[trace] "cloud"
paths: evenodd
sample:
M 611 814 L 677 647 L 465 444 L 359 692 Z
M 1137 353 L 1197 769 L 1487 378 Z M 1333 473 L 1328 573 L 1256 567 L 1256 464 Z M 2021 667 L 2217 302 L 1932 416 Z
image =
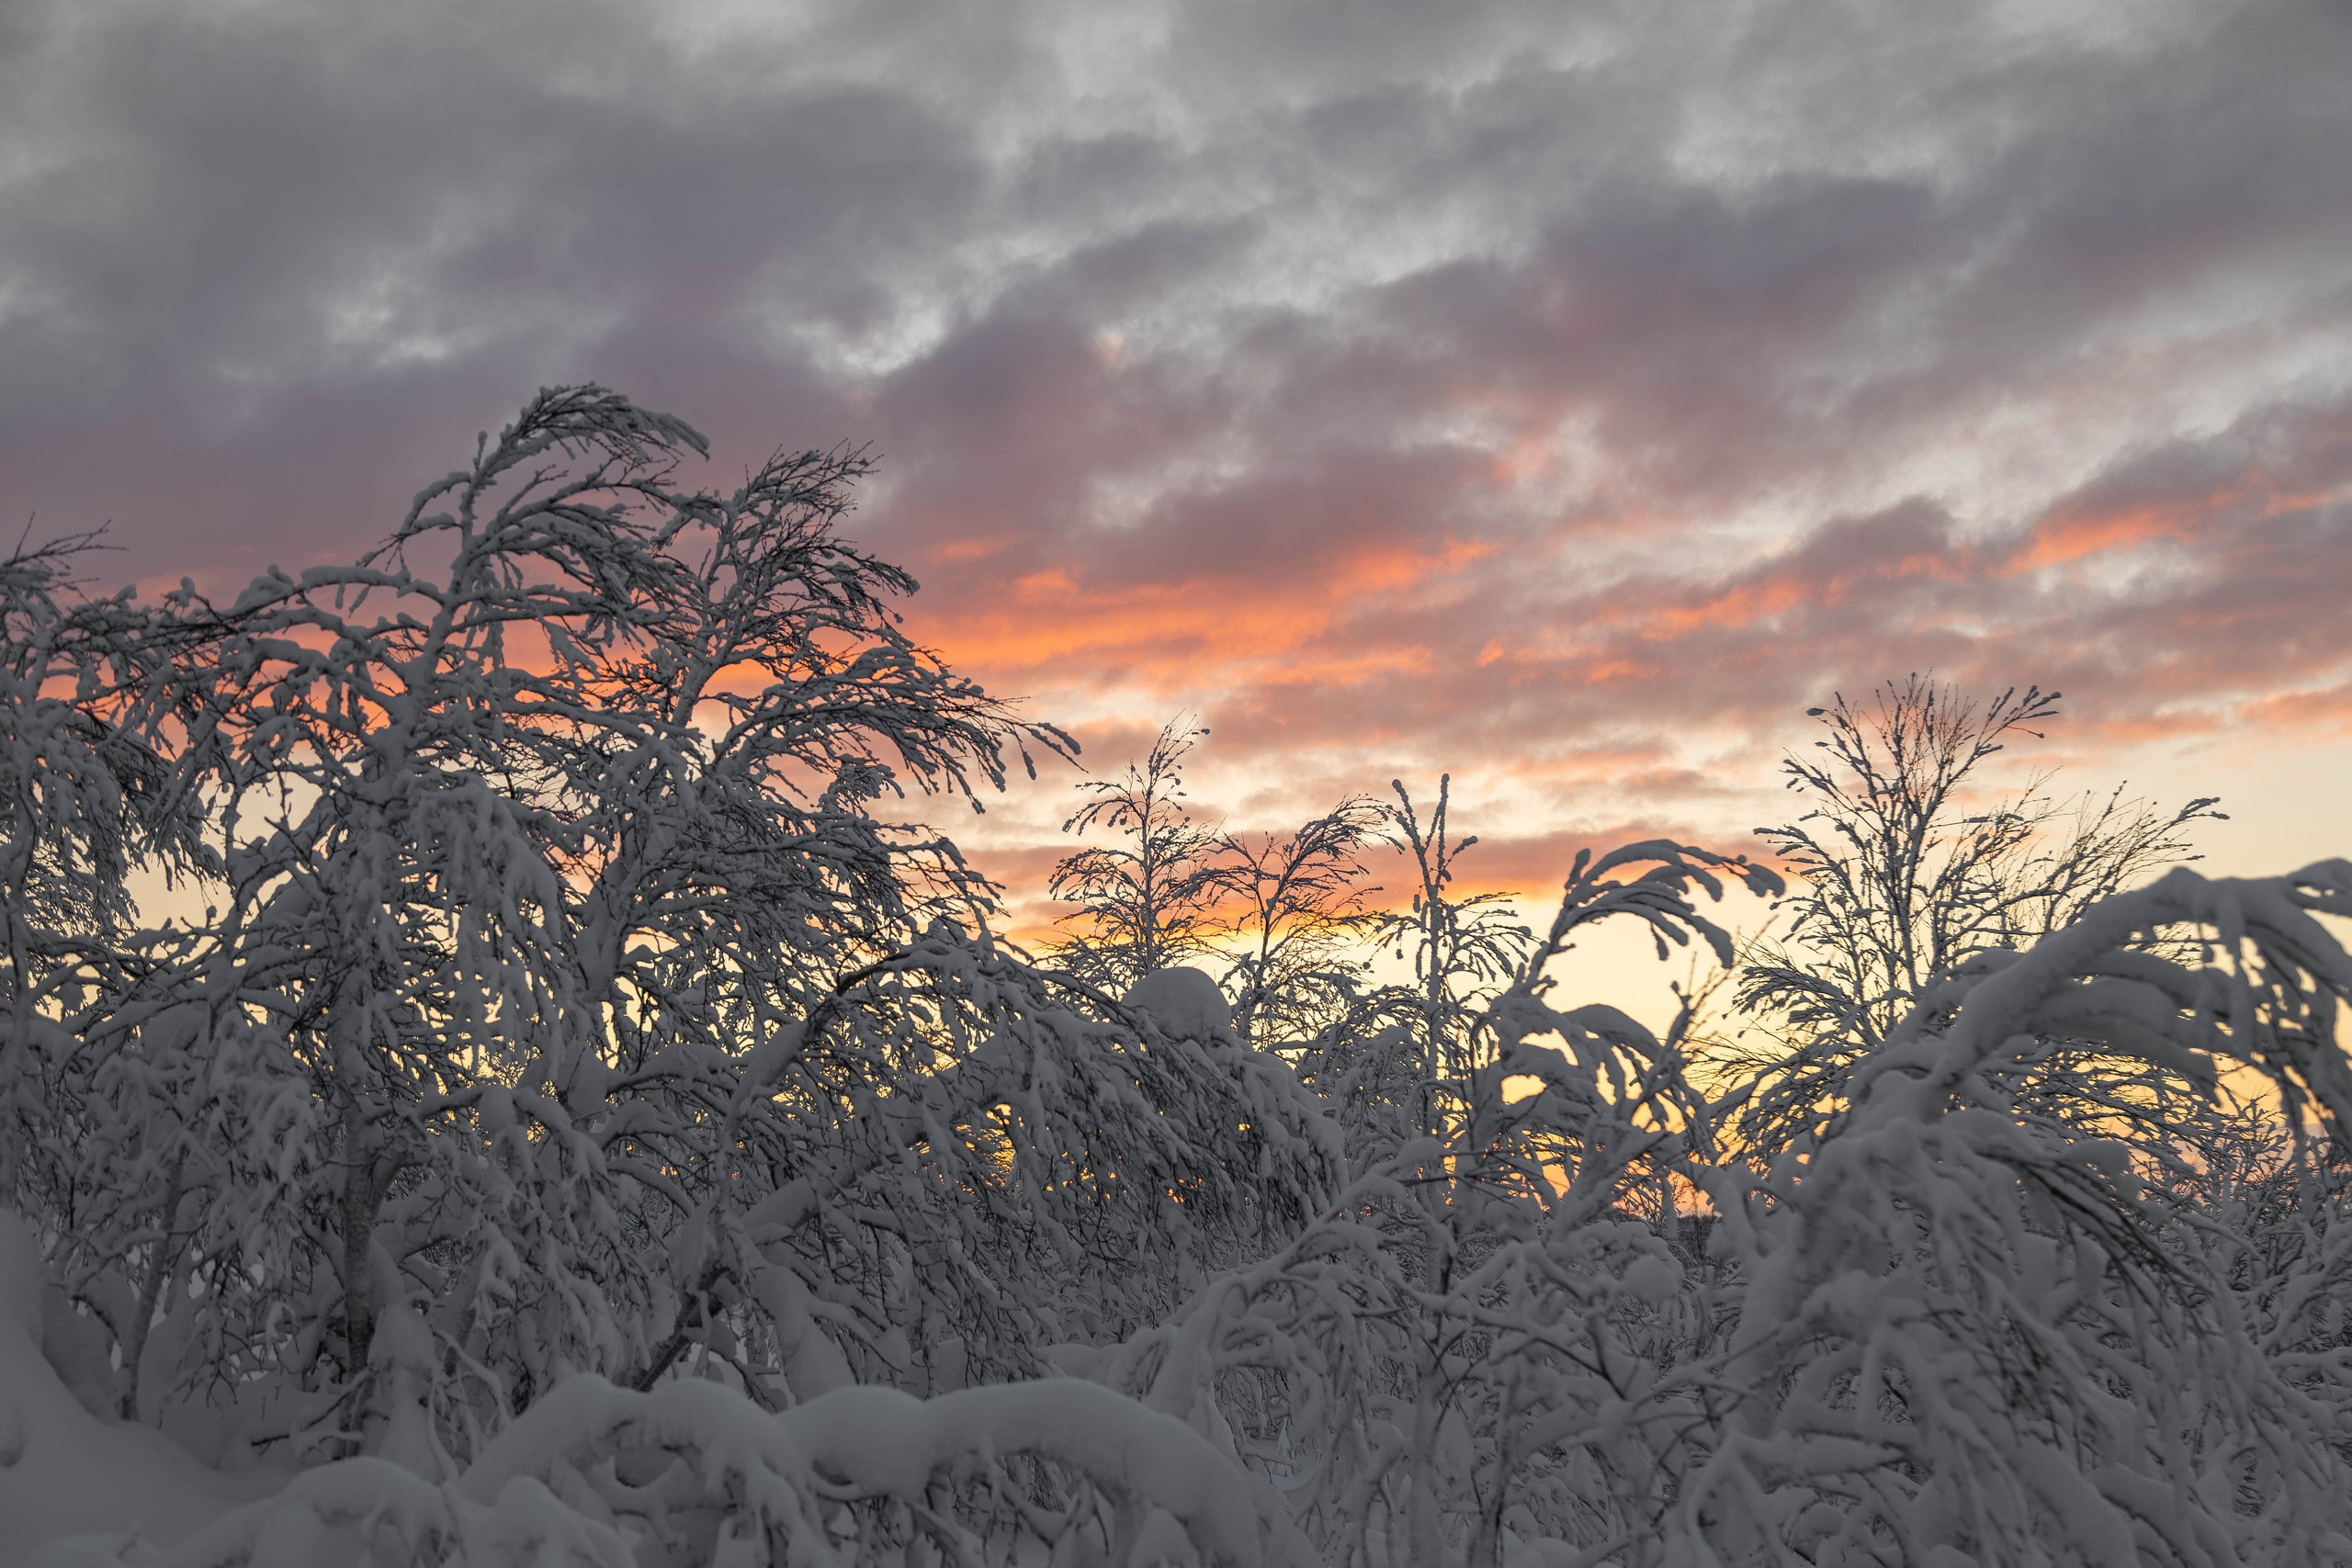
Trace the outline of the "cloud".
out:
M 2352 42 L 2322 5 L 1866 7 L 1793 0 L 1735 6 L 1229 5 L 930 6 L 69 5 L 11 10 L 0 82 L 0 472 L 8 503 L 46 531 L 114 519 L 124 574 L 220 577 L 362 545 L 537 384 L 595 378 L 708 429 L 719 480 L 774 444 L 871 443 L 885 459 L 854 525 L 925 581 L 910 621 L 958 664 L 1079 728 L 1101 765 L 1180 708 L 1204 715 L 1204 801 L 1270 826 L 1357 789 L 1453 771 L 1501 863 L 1631 824 L 1727 842 L 1770 807 L 1771 761 L 1821 695 L 1922 668 L 1984 688 L 2032 680 L 2075 694 L 2062 755 L 2109 772 L 2152 746 L 2292 744 L 2341 728 L 2352 585 Z M 1010 799 L 966 836 L 1027 876 L 1057 842 L 1061 784 Z

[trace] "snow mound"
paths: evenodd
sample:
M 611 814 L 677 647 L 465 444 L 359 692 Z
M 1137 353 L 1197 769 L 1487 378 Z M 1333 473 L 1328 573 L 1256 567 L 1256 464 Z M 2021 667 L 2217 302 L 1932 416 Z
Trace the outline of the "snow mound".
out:
M 82 1406 L 44 1356 L 40 1340 L 46 1280 L 37 1242 L 19 1216 L 0 1209 L 0 1568 L 140 1560 L 142 1550 L 173 1545 L 240 1504 L 269 1477 L 231 1477 L 209 1472 L 156 1430 L 101 1420 Z
M 1230 1005 L 1211 976 L 1195 967 L 1181 966 L 1155 970 L 1137 980 L 1122 998 L 1126 1006 L 1148 1016 L 1170 1036 L 1231 1044 L 1238 1044 L 1232 1027 Z
M 28 1227 L 17 1214 L 0 1209 L 0 1335 L 20 1335 L 37 1343 L 40 1335 L 44 1276 L 38 1246 Z

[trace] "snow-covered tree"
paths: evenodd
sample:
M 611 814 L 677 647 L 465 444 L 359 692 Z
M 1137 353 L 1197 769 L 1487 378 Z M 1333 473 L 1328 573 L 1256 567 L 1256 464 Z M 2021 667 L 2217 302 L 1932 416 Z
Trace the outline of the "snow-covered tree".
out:
M 353 567 L 269 573 L 227 607 L 186 593 L 149 628 L 148 656 L 194 647 L 172 675 L 198 692 L 220 907 L 209 930 L 164 941 L 79 1028 L 85 1089 L 45 1099 L 80 1107 L 81 1161 L 52 1207 L 74 1295 L 109 1324 L 135 1389 L 152 1320 L 186 1309 L 171 1374 L 275 1398 L 297 1436 L 445 1467 L 571 1371 L 642 1377 L 692 1293 L 665 1247 L 732 1181 L 722 1129 L 759 1043 L 801 1023 L 843 976 L 904 947 L 940 909 L 971 909 L 989 891 L 935 835 L 876 821 L 870 806 L 901 780 L 961 792 L 1001 777 L 1006 747 L 1055 733 L 1028 728 L 905 640 L 887 602 L 913 584 L 833 533 L 854 460 L 780 457 L 729 497 L 671 489 L 675 457 L 700 438 L 596 388 L 546 393 L 464 469 L 424 491 L 392 540 Z M 158 1149 L 175 1118 L 125 1101 L 129 1085 L 210 1121 Z M 209 1216 L 199 1246 L 172 1228 L 184 1210 Z M 67 773 L 45 761 L 39 787 L 53 795 Z
M 1397 804 L 1385 808 L 1391 846 L 1408 861 L 1414 884 L 1408 908 L 1386 915 L 1377 929 L 1380 940 L 1411 963 L 1420 1011 L 1422 1043 L 1433 1072 L 1458 1074 L 1467 1069 L 1465 1019 L 1470 1006 L 1485 990 L 1520 972 L 1534 938 L 1513 911 L 1511 895 L 1502 892 L 1463 894 L 1453 887 L 1458 858 L 1479 841 L 1475 835 L 1453 839 L 1449 823 L 1450 775 L 1442 777 L 1436 801 L 1424 822 L 1401 781 L 1391 781 Z
M 1449 1097 L 1477 1064 L 1479 1007 L 1517 974 L 1536 940 L 1517 915 L 1511 894 L 1493 891 L 1464 895 L 1453 887 L 1456 859 L 1477 842 L 1476 836 L 1454 838 L 1449 822 L 1450 779 L 1442 776 L 1434 808 L 1424 820 L 1401 781 L 1391 781 L 1396 804 L 1379 807 L 1375 831 L 1407 864 L 1411 888 L 1406 907 L 1375 911 L 1366 925 L 1374 942 L 1397 961 L 1411 964 L 1412 979 L 1367 988 L 1324 1025 L 1300 1056 L 1301 1067 L 1337 1108 L 1354 1153 L 1391 1150 L 1407 1138 L 1441 1135 Z
M 2058 717 L 2060 694 L 2012 688 L 1981 707 L 1953 687 L 1918 675 L 1881 687 L 1868 708 L 1838 695 L 1828 707 L 1807 710 L 1828 732 L 1814 745 L 1826 758 L 1792 754 L 1781 768 L 1785 784 L 1810 807 L 1796 821 L 1757 830 L 1798 882 L 1785 931 L 1752 943 L 1738 971 L 1736 1005 L 1772 1038 L 1774 1048 L 1753 1061 L 1770 1074 L 1747 1117 L 1750 1136 L 1771 1147 L 1843 1097 L 1843 1076 L 1883 1042 L 1931 984 L 1982 953 L 2013 951 L 2075 922 L 2090 905 L 2177 861 L 2196 859 L 2183 833 L 2213 812 L 2214 798 L 2196 799 L 2168 814 L 2114 791 L 2062 804 L 2048 794 L 2046 772 L 2009 795 L 1988 795 L 1979 770 L 2015 739 Z M 2085 1113 L 2117 1113 L 2150 1097 L 2165 1098 L 2167 1086 L 2141 1076 L 2094 1089 L 2076 1061 L 2064 1076 L 2098 1103 Z
M 1357 950 L 1374 921 L 1363 853 L 1385 816 L 1370 797 L 1353 796 L 1289 833 L 1222 832 L 1217 839 L 1216 872 L 1227 905 L 1235 952 L 1227 983 L 1236 991 L 1235 1016 L 1242 1039 L 1261 1044 L 1307 1040 L 1345 1013 L 1356 998 L 1364 965 Z
M 158 769 L 91 773 L 85 751 L 26 750 L 27 856 L 85 900 L 51 912 L 105 959 L 20 1007 L 61 1068 L 27 1080 L 28 1144 L 53 1156 L 18 1185 L 62 1303 L 51 1352 L 91 1407 L 163 1422 L 208 1455 L 295 1464 L 296 1483 L 186 1547 L 205 1561 L 333 1560 L 372 1540 L 379 1560 L 707 1561 L 711 1552 L 989 1555 L 1042 1540 L 1125 1559 L 1173 1532 L 1213 1552 L 1290 1551 L 1270 1494 L 1237 1526 L 1233 1485 L 1176 1481 L 1198 1440 L 1083 1384 L 1001 1399 L 983 1391 L 1154 1323 L 1196 1281 L 1277 1247 L 1334 1189 L 1337 1139 L 1297 1079 L 1272 1059 L 1179 1033 L 1075 981 L 1042 976 L 993 948 L 978 921 L 991 891 L 936 833 L 877 819 L 874 805 L 905 784 L 967 796 L 1025 741 L 1062 746 L 906 641 L 888 604 L 913 582 L 833 532 L 856 459 L 783 457 L 724 497 L 671 482 L 692 431 L 594 388 L 545 393 L 464 468 L 423 492 L 391 541 L 354 566 L 268 573 L 232 603 L 56 604 L 58 576 L 38 558 L 25 577 L 23 723 L 187 770 L 186 845 L 158 840 Z M 220 904 L 201 930 L 130 932 L 119 889 L 134 829 L 204 873 Z M 741 1446 L 775 1412 L 827 1401 L 927 1438 L 926 1462 L 779 1436 L 763 1459 Z M 119 631 L 123 662 L 58 626 Z M 66 707 L 39 705 L 76 671 Z
M 2270 881 L 2209 881 L 2177 868 L 2153 886 L 2105 898 L 2022 952 L 1983 953 L 1928 988 L 1855 1076 L 1850 1111 L 1781 1158 L 1752 1190 L 1727 1169 L 1713 1189 L 1746 1275 L 1737 1326 L 1721 1363 L 1728 1405 L 1715 1450 L 1685 1486 L 1674 1524 L 1723 1561 L 1967 1561 L 2025 1563 L 2333 1562 L 2351 1554 L 2338 1372 L 2311 1341 L 2313 1295 L 2342 1306 L 2338 1227 L 2302 1269 L 2250 1282 L 2238 1265 L 2255 1234 L 2217 1234 L 2212 1214 L 2187 1221 L 2214 1245 L 2184 1247 L 2169 1195 L 2143 1187 L 2121 1145 L 2016 1115 L 2005 1081 L 2009 1066 L 2062 1040 L 2077 1052 L 2141 1055 L 2212 1091 L 2222 1066 L 2259 1072 L 2291 1110 L 2341 1139 L 2352 1083 L 2335 1023 L 2352 987 L 2352 962 L 2314 916 L 2352 914 L 2352 864 L 2336 860 Z M 2187 964 L 2148 951 L 2164 937 L 2189 939 Z M 2327 1221 L 2335 1201 L 2311 1192 L 2308 1220 Z
M 1078 906 L 1062 922 L 1071 934 L 1054 953 L 1062 967 L 1108 990 L 1121 991 L 1144 976 L 1208 952 L 1216 929 L 1216 910 L 1224 886 L 1215 862 L 1216 832 L 1196 820 L 1184 802 L 1183 761 L 1207 730 L 1183 718 L 1163 725 L 1142 763 L 1130 761 L 1119 777 L 1084 780 L 1079 788 L 1089 798 L 1063 823 L 1063 831 L 1080 835 L 1097 828 L 1112 836 L 1109 842 L 1087 845 L 1060 859 L 1049 875 L 1048 892 L 1055 900 Z

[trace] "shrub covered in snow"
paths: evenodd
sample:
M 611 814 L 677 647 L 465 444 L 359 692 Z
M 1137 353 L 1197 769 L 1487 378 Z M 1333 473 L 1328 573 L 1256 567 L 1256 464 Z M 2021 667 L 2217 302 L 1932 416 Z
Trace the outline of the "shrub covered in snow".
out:
M 906 640 L 888 604 L 913 583 L 837 533 L 857 457 L 785 455 L 724 496 L 675 485 L 693 431 L 594 388 L 545 393 L 356 566 L 266 575 L 232 604 L 77 595 L 70 544 L 0 563 L 0 865 L 8 942 L 0 1035 L 0 1563 L 1250 1564 L 2318 1563 L 2352 1560 L 2352 1227 L 2341 1223 L 2352 1077 L 2336 1033 L 2352 965 L 2322 918 L 2352 915 L 2352 863 L 2269 879 L 2101 886 L 2038 929 L 1869 980 L 1861 1023 L 1773 1080 L 1693 1073 L 1693 998 L 1667 1033 L 1555 993 L 1546 967 L 1592 921 L 1623 918 L 1736 961 L 1701 896 L 1781 883 L 1747 862 L 1662 841 L 1578 858 L 1542 932 L 1453 891 L 1444 818 L 1355 800 L 1285 841 L 1194 835 L 1172 940 L 1141 894 L 1091 928 L 1074 972 L 1038 966 L 989 933 L 990 889 L 939 835 L 885 816 L 905 788 L 968 795 L 1029 748 L 1068 748 Z M 1385 829 L 1419 871 L 1419 900 L 1380 928 L 1351 891 L 1351 856 Z M 1224 896 L 1260 921 L 1227 981 L 1170 966 Z M 183 877 L 213 908 L 194 927 L 139 925 L 133 872 Z M 1360 926 L 1417 958 L 1412 985 L 1374 987 L 1334 956 Z M 1765 962 L 1758 1002 L 1837 990 L 1783 947 Z M 1095 892 L 1141 863 L 1102 842 Z

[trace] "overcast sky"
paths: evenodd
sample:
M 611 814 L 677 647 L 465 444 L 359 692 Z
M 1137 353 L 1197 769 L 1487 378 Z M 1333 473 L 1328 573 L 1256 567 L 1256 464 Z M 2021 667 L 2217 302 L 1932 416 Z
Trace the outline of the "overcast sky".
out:
M 115 577 L 231 584 L 266 566 L 348 557 L 542 383 L 602 380 L 709 432 L 722 484 L 772 446 L 871 443 L 884 459 L 854 526 L 924 581 L 910 619 L 953 663 L 1078 732 L 1094 766 L 1115 768 L 1164 716 L 1193 710 L 1212 727 L 1194 795 L 1240 825 L 1276 826 L 1399 775 L 1426 788 L 1446 768 L 1493 877 L 1541 887 L 1590 838 L 1665 830 L 1731 849 L 1787 809 L 1771 768 L 1828 693 L 1929 668 L 1978 693 L 2033 682 L 2066 692 L 2068 718 L 2032 756 L 2075 784 L 2222 795 L 2240 819 L 2206 836 L 2223 870 L 2278 870 L 2352 847 L 2352 8 L 2266 4 L 251 4 L 12 0 L 0 7 L 0 501 L 41 534 L 113 522 Z M 1023 880 L 1057 853 L 1067 775 L 957 830 Z

